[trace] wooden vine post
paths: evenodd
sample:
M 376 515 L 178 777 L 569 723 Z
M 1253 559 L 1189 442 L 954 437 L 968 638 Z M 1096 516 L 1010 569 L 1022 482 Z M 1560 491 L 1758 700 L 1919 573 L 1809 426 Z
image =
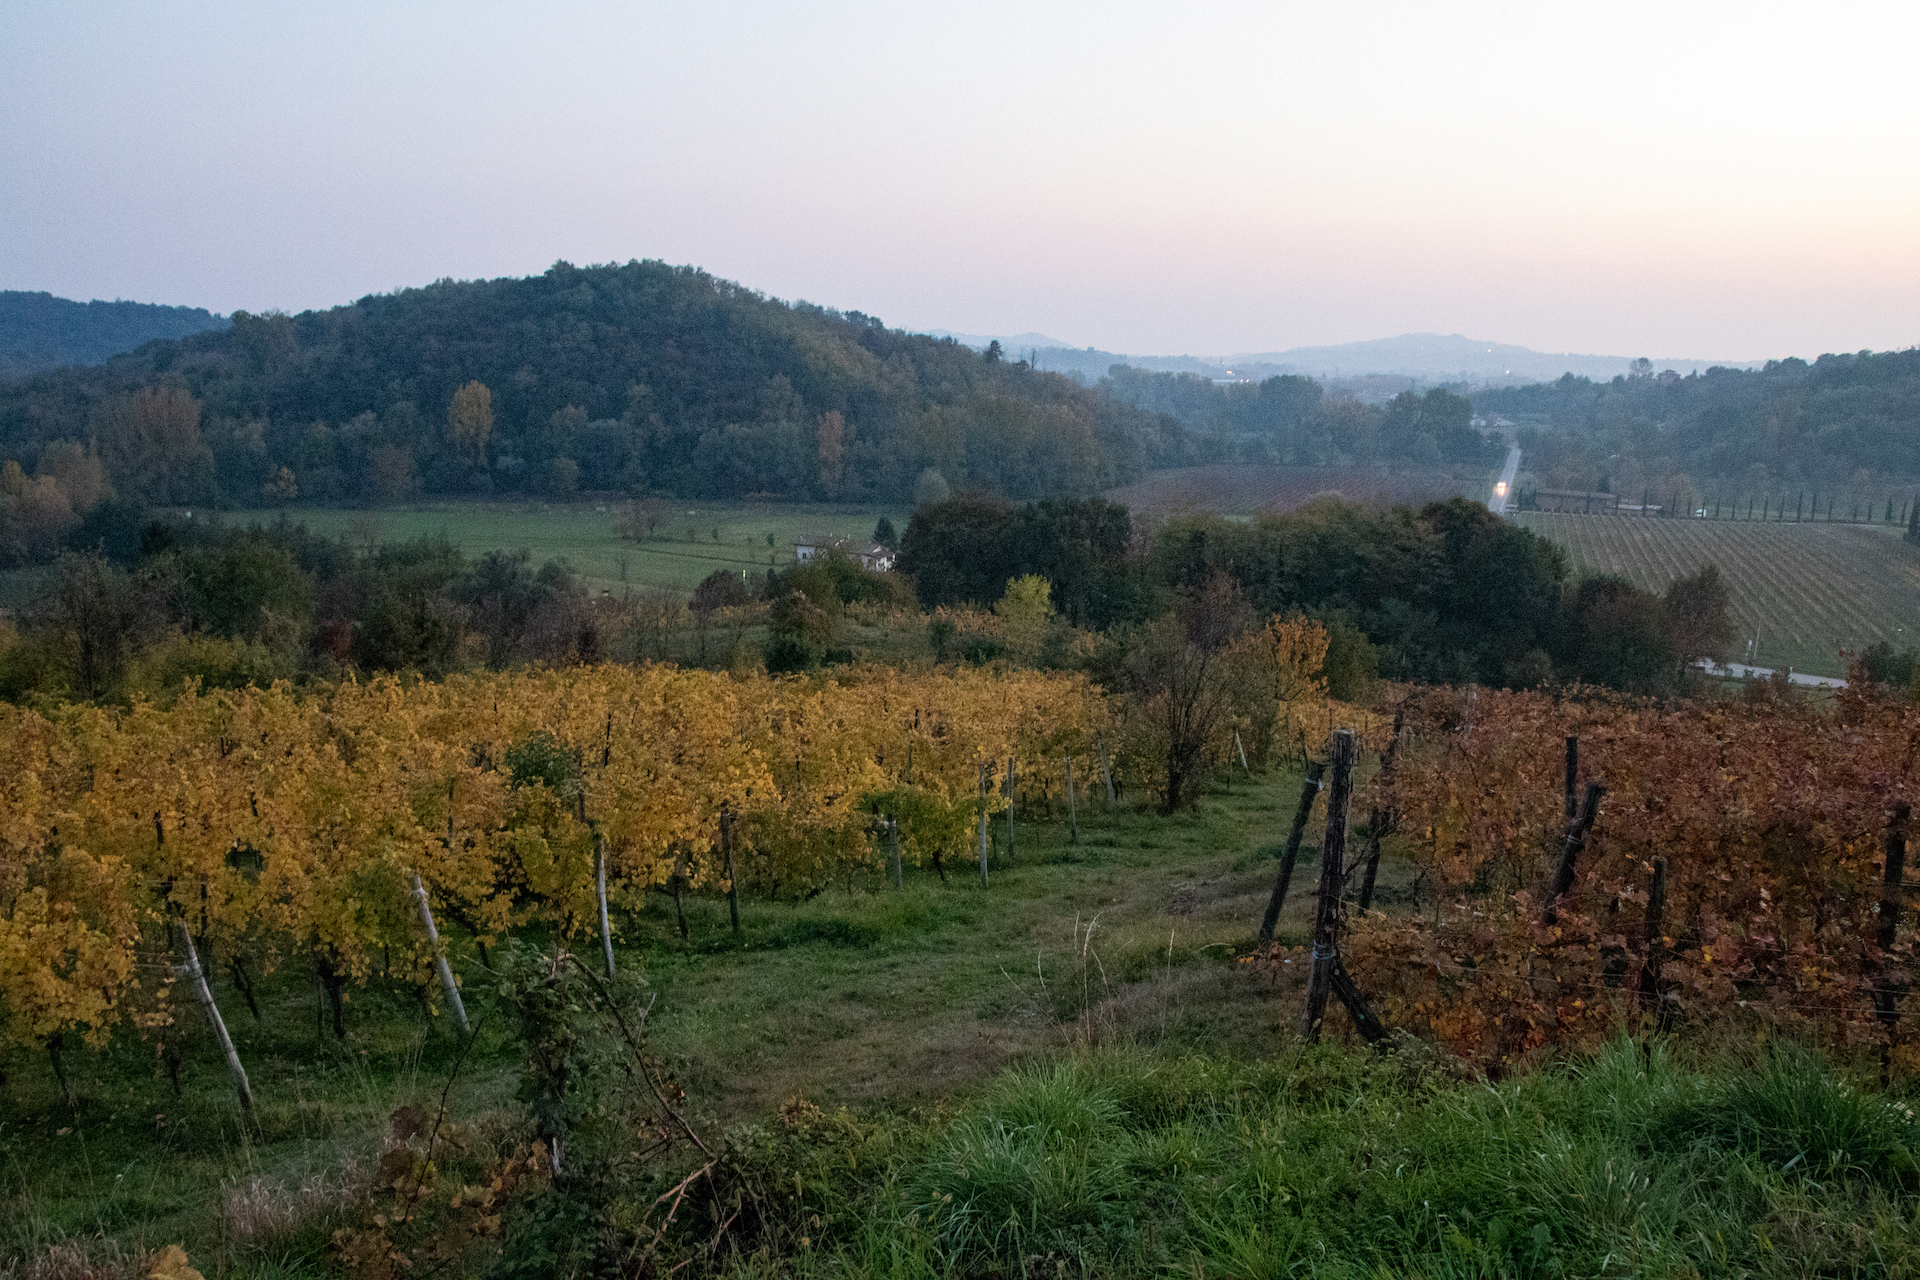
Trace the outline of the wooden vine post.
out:
M 893 883 L 896 890 L 903 889 L 903 872 L 897 818 L 890 815 L 885 824 L 888 833 L 891 868 Z
M 614 977 L 615 963 L 611 939 L 607 895 L 607 852 L 604 834 L 600 829 L 597 821 L 590 821 L 585 814 L 585 790 L 584 775 L 576 779 L 576 820 L 592 829 L 594 841 L 596 892 L 599 929 L 603 944 L 605 966 L 609 978 Z M 683 914 L 680 929 L 684 938 L 687 934 Z M 676 907 L 680 901 L 676 884 L 675 895 Z
M 1910 806 L 1904 802 L 1894 806 L 1886 835 L 1882 898 L 1879 905 L 1877 939 L 1881 955 L 1881 975 L 1874 994 L 1875 1014 L 1890 1036 L 1899 1016 L 1897 1005 L 1898 993 L 1891 980 L 1892 950 L 1896 942 L 1898 924 L 1903 904 L 1903 880 Z M 1883 1048 L 1883 1070 L 1890 1044 Z
M 1014 808 L 1016 779 L 1015 770 L 1015 757 L 1009 753 L 1007 765 L 1006 784 L 1007 805 L 1006 818 L 1007 853 L 1010 864 L 1014 854 Z
M 1343 884 L 1347 819 L 1355 750 L 1354 734 L 1343 728 L 1333 734 L 1331 754 L 1332 779 L 1328 802 L 1325 835 L 1321 851 L 1320 878 L 1314 925 L 1312 957 L 1306 1009 L 1301 1030 L 1310 1038 L 1317 1041 L 1332 985 L 1332 973 L 1337 954 L 1337 938 Z
M 188 922 L 182 915 L 177 921 L 186 960 L 182 973 L 193 986 L 200 1001 L 208 1016 L 233 1077 L 243 1109 L 250 1114 L 255 1107 L 247 1075 L 215 1002 L 199 959 Z
M 1386 1028 L 1370 1008 L 1340 961 L 1338 947 L 1343 892 L 1347 812 L 1351 797 L 1355 746 L 1353 732 L 1342 728 L 1334 737 L 1332 755 L 1334 778 L 1329 800 L 1326 834 L 1322 852 L 1321 875 L 1304 1032 L 1312 1040 L 1318 1040 L 1329 993 L 1337 996 L 1349 1013 L 1357 1032 L 1370 1044 L 1378 1044 L 1387 1037 Z
M 1113 782 L 1109 758 L 1103 740 L 1096 739 L 1099 747 L 1104 782 L 1109 804 L 1110 812 L 1117 812 L 1117 800 L 1115 787 Z
M 1077 844 L 1077 811 L 1072 760 L 1070 754 L 1064 757 L 1066 789 L 1069 806 L 1069 822 L 1070 844 Z
M 720 837 L 724 868 L 728 883 L 728 896 L 732 930 L 737 936 L 741 931 L 738 884 L 733 856 L 731 836 L 732 816 L 729 806 L 723 802 L 720 815 Z
M 469 1021 L 431 910 L 428 894 L 418 873 L 411 873 L 412 892 L 417 902 L 420 916 L 428 938 L 445 997 L 463 1033 L 470 1033 Z
M 675 861 L 670 882 L 671 894 L 675 905 L 678 928 L 682 941 L 687 942 L 690 937 L 689 923 L 684 908 L 683 889 L 687 876 L 687 865 L 689 861 L 689 851 L 683 847 Z M 611 961 L 610 940 L 608 944 L 609 962 Z
M 596 864 L 596 888 L 600 935 L 602 939 L 606 970 L 609 978 L 614 977 L 615 961 L 611 939 L 607 892 L 607 849 L 604 834 L 596 823 L 593 829 Z
M 1638 990 L 1639 1003 L 1643 1009 L 1658 1004 L 1661 1010 L 1661 1024 L 1665 1022 L 1665 1012 L 1658 988 L 1664 944 L 1663 921 L 1666 892 L 1666 859 L 1654 857 L 1645 921 L 1646 953 L 1639 979 Z
M 1314 801 L 1322 787 L 1326 763 L 1316 760 L 1308 763 L 1301 796 L 1281 860 L 1280 869 L 1257 936 L 1262 943 L 1271 941 L 1288 893 L 1304 831 L 1309 821 Z
M 1595 821 L 1598 805 L 1606 790 L 1601 784 L 1589 782 L 1579 813 L 1567 829 L 1562 852 L 1543 918 L 1546 926 L 1557 924 L 1559 900 L 1572 888 L 1577 858 Z
M 978 812 L 979 864 L 983 888 L 989 884 L 988 860 L 989 852 L 989 831 L 988 826 L 986 765 L 983 760 L 978 766 L 979 774 L 977 807 Z

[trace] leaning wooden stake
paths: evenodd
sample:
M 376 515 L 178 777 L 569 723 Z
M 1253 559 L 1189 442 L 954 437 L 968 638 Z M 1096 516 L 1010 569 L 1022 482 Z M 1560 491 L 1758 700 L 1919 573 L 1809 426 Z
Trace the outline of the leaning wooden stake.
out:
M 1880 903 L 1877 940 L 1882 956 L 1882 974 L 1874 994 L 1876 1016 L 1890 1032 L 1898 1019 L 1897 992 L 1889 977 L 1892 961 L 1891 951 L 1897 939 L 1897 927 L 1903 904 L 1903 881 L 1910 807 L 1904 803 L 1895 804 L 1886 837 L 1882 899 Z
M 1077 812 L 1071 755 L 1064 757 L 1067 798 L 1069 802 L 1070 836 L 1070 844 L 1077 844 Z
M 596 825 L 594 829 L 594 841 L 596 861 L 596 888 L 599 922 L 607 974 L 610 979 L 615 975 L 615 960 L 611 939 L 607 892 L 607 850 L 604 834 Z
M 461 997 L 442 944 L 430 906 L 429 898 L 419 875 L 415 872 L 411 874 L 412 889 L 430 945 L 446 999 L 463 1033 L 470 1033 L 470 1027 Z
M 1235 729 L 1234 736 L 1235 745 L 1238 752 L 1240 761 L 1243 767 L 1243 771 L 1250 780 L 1251 772 L 1244 749 L 1239 732 Z
M 1102 769 L 1107 795 L 1109 802 L 1110 812 L 1117 811 L 1117 799 L 1110 766 L 1110 761 L 1103 742 L 1099 742 Z
M 1016 779 L 1015 774 L 1015 758 L 1010 753 L 1007 764 L 1006 787 L 1007 800 L 1006 823 L 1007 849 L 1008 860 L 1011 864 L 1014 853 L 1014 808 Z
M 903 888 L 903 873 L 897 819 L 890 816 L 886 824 L 888 835 L 891 866 L 893 882 L 896 890 Z
M 685 878 L 683 871 L 687 855 L 683 850 L 681 857 L 676 860 L 671 881 L 671 891 L 675 907 L 679 932 L 683 942 L 688 941 L 690 936 L 689 925 L 685 910 L 682 891 Z
M 1260 927 L 1258 938 L 1262 943 L 1271 941 L 1279 917 L 1286 901 L 1304 831 L 1309 821 L 1314 800 L 1321 789 L 1326 764 L 1321 761 L 1309 761 L 1303 788 L 1287 843 L 1282 856 L 1280 870 Z
M 248 1078 L 212 995 L 203 969 L 200 964 L 189 925 L 182 917 L 178 923 L 186 960 L 184 976 L 192 983 L 213 1027 L 218 1042 L 225 1056 L 236 1085 L 243 1108 L 251 1114 L 254 1104 Z
M 983 888 L 989 883 L 988 857 L 989 831 L 988 826 L 986 766 L 982 761 L 978 767 L 979 773 L 978 796 L 979 862 Z
M 1345 842 L 1355 742 L 1351 730 L 1341 729 L 1333 734 L 1331 755 L 1332 781 L 1328 802 L 1327 821 L 1321 853 L 1321 869 L 1313 937 L 1312 961 L 1302 1031 L 1309 1039 L 1318 1040 L 1329 994 L 1333 987 L 1333 969 L 1338 956 L 1337 943 L 1340 908 L 1345 875 Z
M 1567 829 L 1561 857 L 1543 917 L 1544 923 L 1550 926 L 1558 922 L 1558 902 L 1573 886 L 1576 860 L 1596 819 L 1598 805 L 1606 790 L 1601 784 L 1589 782 L 1581 808 L 1575 820 Z
M 725 872 L 728 882 L 728 896 L 732 930 L 737 936 L 741 931 L 738 884 L 732 852 L 731 835 L 732 816 L 729 808 L 723 803 L 720 818 L 720 836 Z
M 1638 983 L 1638 999 L 1643 1010 L 1660 1002 L 1658 988 L 1664 944 L 1663 921 L 1666 891 L 1666 860 L 1657 856 L 1653 861 L 1653 872 L 1650 884 L 1645 923 L 1646 953 Z M 1662 1018 L 1664 1022 L 1664 1008 L 1662 1004 Z

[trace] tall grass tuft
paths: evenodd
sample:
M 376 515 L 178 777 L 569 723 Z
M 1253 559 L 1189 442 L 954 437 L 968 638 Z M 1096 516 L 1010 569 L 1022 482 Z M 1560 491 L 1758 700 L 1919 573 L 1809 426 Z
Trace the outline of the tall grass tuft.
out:
M 1063 1061 L 1014 1069 L 959 1108 L 893 1131 L 887 1170 L 838 1201 L 837 1222 L 783 1258 L 764 1252 L 744 1273 L 865 1276 L 951 1276 L 1492 1277 L 1920 1274 L 1920 1205 L 1906 1105 L 1851 1085 L 1811 1050 L 1778 1046 L 1744 1063 L 1686 1066 L 1664 1047 L 1620 1042 L 1591 1057 L 1494 1084 L 1448 1076 L 1419 1057 L 1332 1048 L 1292 1049 L 1264 1063 L 1091 1047 Z

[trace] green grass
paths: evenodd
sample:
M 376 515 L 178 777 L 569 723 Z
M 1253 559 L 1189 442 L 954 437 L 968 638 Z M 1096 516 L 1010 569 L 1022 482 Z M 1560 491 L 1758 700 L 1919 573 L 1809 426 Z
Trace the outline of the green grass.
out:
M 657 997 L 650 1038 L 687 1089 L 694 1121 L 709 1134 L 766 1117 L 789 1096 L 886 1109 L 924 1105 L 977 1087 L 1008 1067 L 1084 1044 L 1206 1045 L 1254 1058 L 1281 1044 L 1292 1015 L 1227 959 L 1252 936 L 1274 869 L 1266 850 L 1284 836 L 1298 777 L 1276 776 L 1219 788 L 1196 813 L 1164 820 L 1141 810 L 1082 810 L 1081 843 L 1069 845 L 1062 822 L 1021 824 L 1013 861 L 996 854 L 990 888 L 980 888 L 976 863 L 956 862 L 945 885 L 930 871 L 910 871 L 904 891 L 891 890 L 876 865 L 806 902 L 745 901 L 743 935 L 733 936 L 722 898 L 688 898 L 691 940 L 681 943 L 671 900 L 662 894 L 620 924 L 622 967 L 638 968 Z M 45 1056 L 10 1056 L 0 1143 L 0 1265 L 89 1238 L 132 1254 L 179 1240 L 199 1259 L 218 1252 L 223 1203 L 309 1204 L 302 1214 L 255 1213 L 260 1223 L 243 1231 L 226 1212 L 228 1274 L 315 1274 L 344 1200 L 377 1155 L 386 1117 L 402 1103 L 431 1103 L 452 1065 L 456 1042 L 443 1020 L 423 1020 L 409 996 L 376 983 L 350 997 L 346 1044 L 320 1032 L 312 977 L 296 959 L 263 986 L 263 1019 L 253 1021 L 223 971 L 214 986 L 260 1099 L 259 1124 L 242 1126 L 221 1064 L 196 1009 L 180 1010 L 186 1053 L 182 1095 L 176 1098 L 149 1042 L 124 1034 L 103 1051 L 66 1050 L 79 1102 L 64 1104 Z M 454 1115 L 490 1143 L 511 1130 L 519 1051 L 489 1012 L 474 953 L 455 943 L 481 1037 L 453 1092 Z M 1306 925 L 1298 893 L 1281 926 L 1297 940 Z
M 812 1175 L 737 1270 L 744 1275 L 1374 1277 L 1911 1275 L 1920 1264 L 1913 1115 L 1903 1104 L 1851 1088 L 1815 1057 L 1788 1047 L 1700 1067 L 1682 1064 L 1666 1047 L 1620 1043 L 1602 1054 L 1492 1086 L 1438 1074 L 1418 1053 L 1375 1055 L 1292 1043 L 1263 1061 L 1109 1048 L 1013 1069 L 946 1116 L 807 1124 L 757 1135 L 742 1181 L 773 1187 L 781 1170 Z
M 1653 592 L 1713 562 L 1728 582 L 1737 636 L 1730 658 L 1835 677 L 1846 674 L 1842 651 L 1856 652 L 1878 640 L 1906 650 L 1920 642 L 1920 550 L 1903 542 L 1899 530 L 1876 524 L 1771 523 L 1526 512 L 1512 517 L 1518 524 L 1567 547 L 1577 574 L 1617 574 Z M 1758 655 L 1748 660 L 1746 642 L 1758 634 Z
M 1218 783 L 1191 815 L 1083 809 L 1079 844 L 1038 813 L 1019 826 L 1015 858 L 996 852 L 991 887 L 964 861 L 891 889 L 877 862 L 806 902 L 746 901 L 738 937 L 719 898 L 689 898 L 686 942 L 665 894 L 619 923 L 621 969 L 640 972 L 654 999 L 650 1043 L 683 1084 L 694 1125 L 727 1146 L 712 1191 L 761 1206 L 731 1228 L 738 1248 L 710 1266 L 740 1276 L 1465 1276 L 1906 1275 L 1920 1270 L 1920 1175 L 1908 1109 L 1791 1046 L 1628 1045 L 1496 1083 L 1476 1080 L 1411 1040 L 1386 1053 L 1297 1040 L 1297 1007 L 1231 956 L 1251 941 L 1300 781 L 1279 774 Z M 78 1102 L 63 1103 L 44 1057 L 12 1056 L 0 1126 L 0 1274 L 130 1275 L 143 1252 L 179 1240 L 207 1276 L 314 1276 L 327 1272 L 333 1230 L 353 1219 L 395 1108 L 435 1103 L 458 1054 L 453 1034 L 378 981 L 351 999 L 346 1044 L 321 1031 L 311 977 L 292 963 L 270 982 L 257 1024 L 223 978 L 215 985 L 260 1097 L 258 1121 L 244 1125 L 198 1015 L 181 1011 L 188 1063 L 176 1098 L 149 1042 L 124 1035 L 103 1051 L 67 1051 Z M 515 1045 L 468 946 L 455 942 L 479 1037 L 450 1094 L 460 1145 L 441 1153 L 447 1178 L 472 1181 L 526 1134 Z M 1283 941 L 1303 940 L 1309 894 L 1297 890 L 1280 925 Z M 1382 871 L 1383 900 L 1405 900 L 1411 869 L 1391 859 Z M 694 1202 L 687 1244 L 708 1240 L 719 1203 Z M 615 1190 L 644 1207 L 659 1182 Z M 1294 884 L 1312 883 L 1310 849 Z
M 907 511 L 891 507 L 754 503 L 671 503 L 653 537 L 637 544 L 617 537 L 612 526 L 618 503 L 508 503 L 438 502 L 377 509 L 299 507 L 221 513 L 228 523 L 274 522 L 284 517 L 327 537 L 346 538 L 354 544 L 443 536 L 471 557 L 493 550 L 531 550 L 536 567 L 549 558 L 565 557 L 590 587 L 618 592 L 624 587 L 688 589 L 717 569 L 760 571 L 791 563 L 795 536 L 825 533 L 865 539 L 883 514 L 904 531 Z

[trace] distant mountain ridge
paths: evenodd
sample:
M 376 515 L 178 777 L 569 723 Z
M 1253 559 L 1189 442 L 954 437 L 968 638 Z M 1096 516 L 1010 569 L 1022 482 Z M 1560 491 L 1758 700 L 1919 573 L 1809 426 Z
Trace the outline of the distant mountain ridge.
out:
M 1554 380 L 1568 373 L 1602 382 L 1628 373 L 1634 357 L 1568 353 L 1544 353 L 1520 346 L 1467 338 L 1459 334 L 1416 333 L 1375 340 L 1231 356 L 1227 360 L 1312 375 L 1347 376 L 1393 374 L 1431 380 L 1485 383 L 1508 378 L 1526 382 Z M 1680 374 L 1702 373 L 1710 367 L 1759 368 L 1759 361 L 1667 357 L 1651 359 L 1656 370 L 1672 369 Z
M 1423 384 L 1462 382 L 1477 385 L 1511 385 L 1554 380 L 1568 373 L 1602 382 L 1629 373 L 1634 357 L 1597 354 L 1545 353 L 1520 346 L 1451 335 L 1420 333 L 1350 343 L 1218 356 L 1124 354 L 1091 347 L 1075 348 L 1038 333 L 994 337 L 933 331 L 935 337 L 948 337 L 979 350 L 998 339 L 1009 360 L 1032 359 L 1040 369 L 1069 374 L 1087 382 L 1099 380 L 1115 363 L 1155 372 L 1188 372 L 1217 380 L 1262 379 L 1285 374 L 1307 375 L 1325 381 L 1386 376 L 1412 379 Z M 1652 359 L 1655 371 L 1671 368 L 1682 376 L 1715 367 L 1754 369 L 1762 362 L 1668 357 Z
M 1011 335 L 964 334 L 940 329 L 925 330 L 929 336 L 939 339 L 950 339 L 976 350 L 984 350 L 994 341 L 1000 342 L 1009 359 L 1019 358 L 1026 351 L 1037 348 L 1041 349 L 1064 348 L 1069 345 L 1060 340 L 1044 334 L 1033 332 Z
M 44 291 L 0 291 L 0 380 L 71 365 L 93 365 L 157 339 L 175 339 L 228 325 L 228 319 L 202 308 L 119 301 L 82 303 L 54 296 Z

